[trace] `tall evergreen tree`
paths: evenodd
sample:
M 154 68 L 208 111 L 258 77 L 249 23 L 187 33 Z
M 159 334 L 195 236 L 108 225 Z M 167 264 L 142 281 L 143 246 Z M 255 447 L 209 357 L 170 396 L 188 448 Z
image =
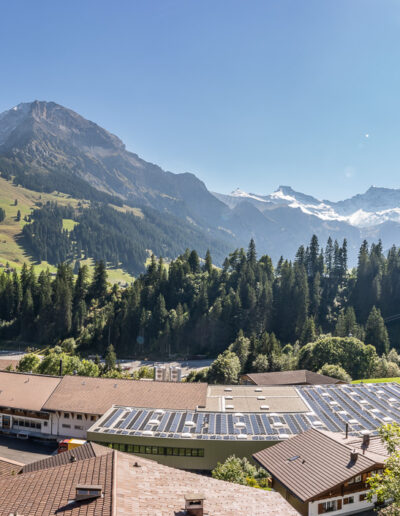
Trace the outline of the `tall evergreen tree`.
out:
M 387 354 L 389 351 L 389 339 L 385 324 L 381 314 L 380 310 L 373 306 L 367 321 L 366 326 L 366 331 L 365 340 L 366 344 L 372 344 L 380 355 L 384 353 Z

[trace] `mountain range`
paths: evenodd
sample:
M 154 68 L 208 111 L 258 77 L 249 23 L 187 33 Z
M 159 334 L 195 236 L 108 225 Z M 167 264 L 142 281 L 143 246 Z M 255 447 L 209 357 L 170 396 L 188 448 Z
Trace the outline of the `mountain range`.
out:
M 381 239 L 386 250 L 393 244 L 400 244 L 400 189 L 370 187 L 365 193 L 337 202 L 323 200 L 295 191 L 290 186 L 280 186 L 275 192 L 266 195 L 247 193 L 238 189 L 228 195 L 210 192 L 202 181 L 192 173 L 174 174 L 146 161 L 134 153 L 127 150 L 119 138 L 71 110 L 52 102 L 35 101 L 20 104 L 0 115 L 0 172 L 3 177 L 33 191 L 44 192 L 59 191 L 77 198 L 118 207 L 138 208 L 150 224 L 156 224 L 149 214 L 160 213 L 164 221 L 177 228 L 177 233 L 172 232 L 173 246 L 163 243 L 164 255 L 169 258 L 191 246 L 203 243 L 198 250 L 201 254 L 209 247 L 217 264 L 225 255 L 237 247 L 246 247 L 251 237 L 255 239 L 259 255 L 267 252 L 275 261 L 282 255 L 292 259 L 299 245 L 308 243 L 314 233 L 324 246 L 329 236 L 340 241 L 347 238 L 350 264 L 355 264 L 358 248 L 364 238 L 371 242 Z M 146 231 L 152 231 L 148 224 Z

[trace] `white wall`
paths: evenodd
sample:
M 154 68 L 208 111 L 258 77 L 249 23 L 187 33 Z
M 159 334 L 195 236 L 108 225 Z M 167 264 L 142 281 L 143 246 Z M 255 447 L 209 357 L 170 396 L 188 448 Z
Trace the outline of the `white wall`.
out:
M 86 439 L 86 431 L 95 423 L 91 419 L 91 415 L 82 414 L 68 413 L 69 417 L 66 417 L 66 413 L 62 412 L 59 412 L 53 416 L 55 419 L 52 427 L 53 435 L 61 437 L 73 437 L 82 439 Z M 95 417 L 97 421 L 97 416 L 95 416 Z
M 343 497 L 337 497 L 329 498 L 325 500 L 321 500 L 309 503 L 309 507 L 308 516 L 318 516 L 318 505 L 324 502 L 338 500 L 342 500 L 342 508 L 339 510 L 330 512 L 325 514 L 336 516 L 335 515 L 349 514 L 363 510 L 373 507 L 374 503 L 371 503 L 366 500 L 360 502 L 359 499 L 360 494 L 364 494 L 368 493 L 368 490 L 359 492 L 352 494 L 346 495 Z M 343 505 L 343 498 L 346 498 L 353 495 L 354 499 L 354 503 Z

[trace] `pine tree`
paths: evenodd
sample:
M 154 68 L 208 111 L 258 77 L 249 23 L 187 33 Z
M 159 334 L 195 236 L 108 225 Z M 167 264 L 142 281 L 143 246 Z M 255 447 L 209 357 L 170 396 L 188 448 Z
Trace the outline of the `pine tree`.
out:
M 209 249 L 208 249 L 206 253 L 205 259 L 204 270 L 210 274 L 212 273 L 213 268 L 211 255 Z
M 104 299 L 107 293 L 107 273 L 105 265 L 103 261 L 98 261 L 100 262 L 96 262 L 95 267 L 93 278 L 90 288 L 92 298 L 102 300 Z
M 116 365 L 116 359 L 117 359 L 115 351 L 113 344 L 110 344 L 107 348 L 106 354 L 105 357 L 105 362 L 106 370 L 109 371 L 115 369 Z
M 255 266 L 257 259 L 256 252 L 256 248 L 255 243 L 253 238 L 251 238 L 248 249 L 247 256 L 247 261 L 250 266 L 253 267 Z
M 382 318 L 380 310 L 373 306 L 367 321 L 366 326 L 366 331 L 365 340 L 366 344 L 372 344 L 376 348 L 378 355 L 387 354 L 389 351 L 389 339 L 386 327 L 383 318 Z
M 196 273 L 200 271 L 200 262 L 199 257 L 196 251 L 194 250 L 192 250 L 188 258 L 188 262 L 193 273 Z

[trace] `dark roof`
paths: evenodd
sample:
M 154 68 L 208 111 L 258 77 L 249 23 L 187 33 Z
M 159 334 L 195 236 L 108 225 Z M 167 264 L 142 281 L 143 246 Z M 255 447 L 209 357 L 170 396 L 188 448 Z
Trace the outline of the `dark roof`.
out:
M 348 443 L 333 436 L 333 434 L 312 429 L 294 437 L 256 453 L 252 456 L 275 478 L 279 481 L 302 501 L 308 501 L 361 473 L 382 465 L 385 457 L 364 450 L 358 449 L 357 459 L 353 462 L 350 455 L 355 446 L 352 438 Z
M 110 448 L 93 443 L 85 443 L 85 444 L 64 452 L 24 465 L 22 469 L 21 473 L 27 473 L 59 466 L 99 456 L 110 452 Z
M 257 385 L 311 385 L 330 384 L 347 383 L 338 379 L 316 373 L 306 370 L 297 370 L 293 371 L 287 371 L 264 373 L 250 373 L 243 376 L 248 378 Z
M 113 404 L 131 406 L 145 406 L 151 408 L 194 409 L 199 405 L 205 405 L 208 384 L 204 383 L 165 382 L 151 381 L 70 376 L 64 376 L 52 394 L 43 406 L 43 410 L 71 412 L 79 413 L 103 415 Z

